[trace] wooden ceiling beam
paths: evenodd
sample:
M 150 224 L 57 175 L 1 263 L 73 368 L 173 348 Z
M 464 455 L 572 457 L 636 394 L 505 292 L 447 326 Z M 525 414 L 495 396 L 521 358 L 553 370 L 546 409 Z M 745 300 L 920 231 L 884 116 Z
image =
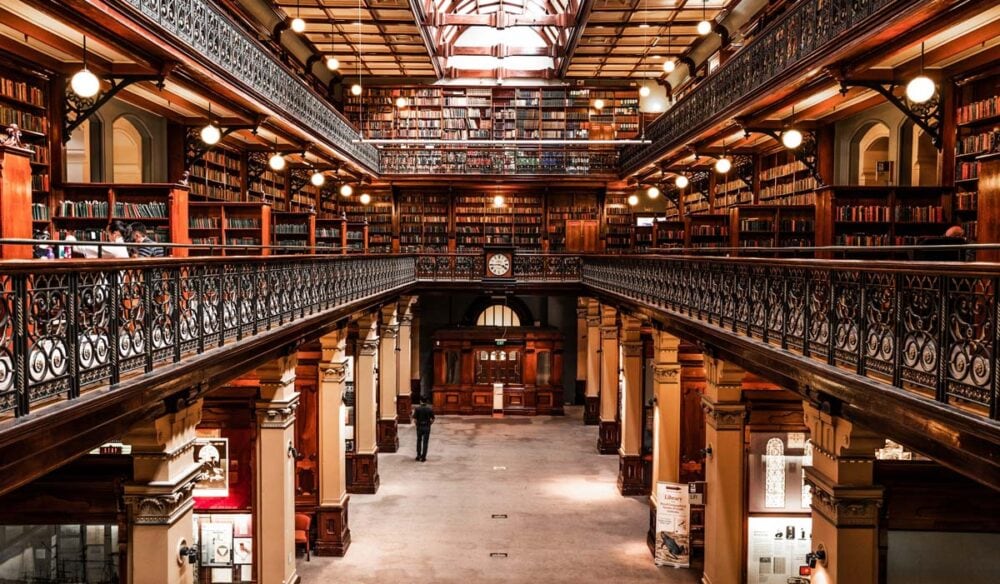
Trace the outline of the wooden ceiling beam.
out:
M 423 23 L 426 26 L 442 27 L 447 26 L 482 26 L 500 29 L 515 27 L 560 27 L 565 28 L 573 25 L 573 15 L 568 13 L 537 15 L 512 15 L 505 12 L 495 12 L 487 14 L 469 14 L 435 13 L 425 15 Z

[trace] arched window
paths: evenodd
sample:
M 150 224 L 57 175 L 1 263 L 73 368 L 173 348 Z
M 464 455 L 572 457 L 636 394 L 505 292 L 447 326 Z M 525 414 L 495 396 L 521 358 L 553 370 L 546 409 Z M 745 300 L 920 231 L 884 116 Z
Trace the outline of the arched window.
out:
M 143 145 L 142 134 L 130 120 L 123 116 L 116 119 L 113 124 L 113 182 L 118 183 L 143 183 Z
M 804 453 L 802 465 L 803 466 L 802 481 L 801 507 L 805 509 L 811 507 L 811 490 L 809 486 L 805 481 L 805 473 L 804 468 L 812 465 L 812 441 L 806 441 L 804 449 Z
M 70 135 L 70 139 L 67 143 L 65 152 L 66 168 L 66 182 L 83 183 L 91 182 L 91 154 L 92 150 L 91 139 L 91 120 L 85 120 Z
M 780 438 L 770 438 L 766 445 L 764 460 L 765 468 L 765 508 L 777 508 L 781 509 L 785 507 L 785 467 L 784 444 Z
M 888 185 L 893 178 L 890 172 L 885 172 L 878 164 L 890 161 L 889 148 L 890 129 L 884 123 L 878 122 L 869 126 L 860 137 L 857 142 L 858 169 L 857 184 L 864 185 Z
M 504 305 L 491 305 L 481 312 L 476 321 L 477 326 L 498 326 L 515 327 L 520 326 L 520 320 L 516 313 L 509 307 Z

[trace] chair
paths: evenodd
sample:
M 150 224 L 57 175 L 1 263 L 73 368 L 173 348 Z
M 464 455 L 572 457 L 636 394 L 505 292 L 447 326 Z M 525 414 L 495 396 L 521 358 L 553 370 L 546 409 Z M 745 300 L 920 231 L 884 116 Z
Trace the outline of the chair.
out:
M 297 548 L 299 544 L 304 545 L 305 550 L 306 560 L 310 562 L 310 546 L 309 533 L 311 521 L 311 517 L 307 514 L 297 513 L 295 516 L 295 544 Z

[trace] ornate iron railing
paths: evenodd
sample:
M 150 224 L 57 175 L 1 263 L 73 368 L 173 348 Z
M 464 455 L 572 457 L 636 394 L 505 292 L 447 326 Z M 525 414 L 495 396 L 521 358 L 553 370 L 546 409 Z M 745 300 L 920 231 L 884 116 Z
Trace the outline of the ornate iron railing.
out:
M 514 253 L 511 278 L 517 282 L 533 282 L 566 283 L 579 282 L 581 277 L 582 258 L 577 254 L 538 254 Z M 483 281 L 486 277 L 484 253 L 440 253 L 438 254 L 421 254 L 416 261 L 416 276 L 418 280 L 441 282 L 464 282 Z
M 1000 417 L 997 400 L 1000 378 L 997 374 L 1000 266 L 990 264 L 874 262 L 711 258 L 694 257 L 670 258 L 650 257 L 586 258 L 583 269 L 583 282 L 586 286 L 649 305 L 779 347 L 947 403 L 959 405 L 987 414 L 994 419 Z
M 185 356 L 231 343 L 352 302 L 413 284 L 416 264 L 411 256 L 287 256 L 276 258 L 248 257 L 61 261 L 53 262 L 7 262 L 0 265 L 0 413 L 27 414 L 34 404 L 56 398 L 76 398 L 83 389 L 116 384 L 127 376 L 146 373 L 181 360 Z
M 247 90 L 262 97 L 297 121 L 301 126 L 326 139 L 330 144 L 351 156 L 375 173 L 380 171 L 378 150 L 369 144 L 354 143 L 360 133 L 330 104 L 319 97 L 299 78 L 284 67 L 277 58 L 264 48 L 230 19 L 210 0 L 116 0 L 135 10 L 166 33 L 195 50 L 200 57 L 209 61 L 218 68 L 219 72 L 231 76 L 243 84 Z
M 707 78 L 701 84 L 645 129 L 645 137 L 653 142 L 650 146 L 631 146 L 624 148 L 620 159 L 623 172 L 629 174 L 673 147 L 681 145 L 697 131 L 717 121 L 738 105 L 745 102 L 756 92 L 773 85 L 777 77 L 809 59 L 827 52 L 850 36 L 856 34 L 857 28 L 867 21 L 884 20 L 892 8 L 912 6 L 917 3 L 900 0 L 803 0 L 797 3 Z

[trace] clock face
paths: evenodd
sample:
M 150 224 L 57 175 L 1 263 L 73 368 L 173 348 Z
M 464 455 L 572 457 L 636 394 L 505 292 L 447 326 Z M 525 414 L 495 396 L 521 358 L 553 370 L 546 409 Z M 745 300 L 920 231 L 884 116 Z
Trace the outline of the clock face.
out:
M 494 254 L 488 258 L 487 265 L 490 273 L 496 276 L 502 276 L 508 273 L 510 269 L 510 260 L 505 254 Z

